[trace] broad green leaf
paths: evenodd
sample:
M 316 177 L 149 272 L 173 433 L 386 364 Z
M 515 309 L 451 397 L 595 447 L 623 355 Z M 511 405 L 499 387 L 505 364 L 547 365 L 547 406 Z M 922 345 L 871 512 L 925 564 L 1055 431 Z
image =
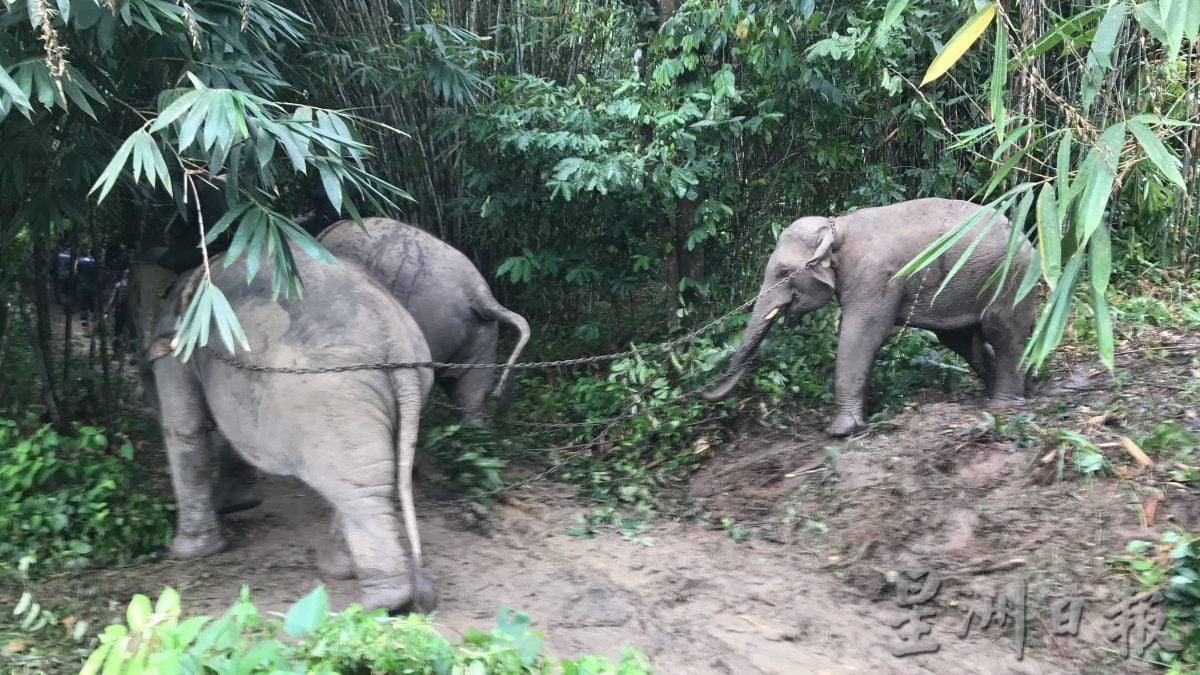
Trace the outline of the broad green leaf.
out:
M 1092 166 L 1076 207 L 1073 228 L 1076 232 L 1075 243 L 1077 247 L 1082 247 L 1091 235 L 1101 224 L 1106 206 L 1111 195 L 1125 135 L 1126 124 L 1120 121 L 1106 129 L 1097 145 L 1089 153 Z
M 1051 291 L 1047 304 L 1035 327 L 1034 333 L 1023 354 L 1022 360 L 1029 362 L 1036 367 L 1041 365 L 1045 358 L 1059 343 L 1070 312 L 1075 284 L 1085 259 L 1085 255 L 1076 255 L 1066 264 L 1058 286 Z
M 1004 262 L 989 278 L 981 289 L 981 293 L 994 285 L 995 289 L 989 303 L 995 301 L 1003 290 L 1011 272 L 1011 268 L 1017 252 L 1020 250 L 1022 243 L 1029 243 L 1024 234 L 1024 224 L 1035 199 L 1034 184 L 1028 183 L 1023 196 L 1010 221 L 1010 233 Z
M 1156 40 L 1165 45 L 1169 42 L 1168 32 L 1156 1 L 1151 0 L 1137 4 L 1134 9 L 1134 16 L 1138 23 Z
M 1186 11 L 1183 23 L 1184 23 L 1183 36 L 1190 44 L 1195 45 L 1200 41 L 1200 2 L 1191 1 L 1186 3 Z
M 1111 371 L 1114 366 L 1114 342 L 1113 327 L 1110 310 L 1105 293 L 1092 288 L 1089 293 L 1089 299 L 1093 312 L 1097 341 L 1098 350 L 1102 363 Z M 1089 242 L 1089 246 L 1095 243 L 1099 237 L 1095 237 Z
M 152 134 L 165 128 L 174 122 L 181 116 L 189 110 L 193 104 L 203 96 L 204 92 L 199 90 L 191 90 L 181 95 L 163 110 L 149 129 Z
M 992 119 L 994 123 L 998 142 L 1004 141 L 1005 118 L 1004 95 L 1006 87 L 1008 73 L 1007 68 L 1008 34 L 1006 24 L 1002 21 L 997 23 L 995 51 L 992 72 L 990 80 L 990 100 Z
M 1010 199 L 992 213 L 980 229 L 979 233 L 969 245 L 948 272 L 934 294 L 934 301 L 966 263 L 978 245 L 1006 210 L 1011 206 L 1012 200 Z
M 945 74 L 970 48 L 978 39 L 990 24 L 996 13 L 996 4 L 989 2 L 966 22 L 945 44 L 942 49 L 934 59 L 921 82 L 921 86 L 933 81 Z
M 301 599 L 288 610 L 284 619 L 284 630 L 293 637 L 304 637 L 323 624 L 329 611 L 329 604 L 327 595 L 323 586 L 318 586 L 316 589 Z
M 160 595 L 155 605 L 154 612 L 157 614 L 178 617 L 180 610 L 180 595 L 176 590 L 170 587 L 166 587 Z
M 1127 7 L 1126 2 L 1118 2 L 1110 5 L 1095 34 L 1088 54 L 1083 78 L 1080 86 L 1082 103 L 1085 111 L 1089 109 L 1099 90 L 1106 72 L 1112 69 L 1111 55 L 1115 47 L 1117 38 L 1124 23 Z
M 12 99 L 13 104 L 27 111 L 31 109 L 30 101 L 28 95 L 29 91 L 23 90 L 9 74 L 5 68 L 0 67 L 0 88 L 8 97 Z M 27 82 L 27 89 L 29 80 Z
M 1187 189 L 1178 165 L 1178 161 L 1149 127 L 1139 122 L 1129 121 L 1128 127 L 1143 149 L 1147 156 L 1163 175 L 1180 189 Z
M 1196 4 L 1196 0 L 1160 0 L 1160 14 L 1163 19 L 1163 24 L 1166 31 L 1166 39 L 1164 43 L 1167 58 L 1173 60 L 1178 57 L 1186 28 L 1188 9 L 1187 4 Z
M 125 163 L 131 153 L 136 142 L 136 133 L 126 139 L 101 174 L 89 192 L 89 196 L 99 188 L 100 194 L 97 201 L 102 202 L 119 177 L 124 168 Z
M 885 42 L 890 30 L 897 22 L 903 12 L 909 4 L 908 0 L 889 0 L 882 19 L 876 31 L 875 43 L 878 47 Z
M 127 624 L 131 632 L 136 632 L 144 629 L 152 613 L 151 604 L 149 598 L 142 594 L 135 594 L 131 600 L 127 610 Z
M 1065 19 L 1044 33 L 1017 56 L 1009 62 L 1008 67 L 1009 71 L 1019 70 L 1035 59 L 1062 43 L 1065 39 L 1072 38 L 1084 31 L 1085 26 L 1098 19 L 1105 8 L 1100 6 L 1087 9 L 1072 17 Z
M 1055 202 L 1054 189 L 1048 184 L 1043 187 L 1038 197 L 1036 217 L 1038 236 L 1038 250 L 1042 275 L 1050 289 L 1054 290 L 1061 272 L 1060 258 L 1061 254 L 1062 220 L 1059 219 L 1059 208 Z

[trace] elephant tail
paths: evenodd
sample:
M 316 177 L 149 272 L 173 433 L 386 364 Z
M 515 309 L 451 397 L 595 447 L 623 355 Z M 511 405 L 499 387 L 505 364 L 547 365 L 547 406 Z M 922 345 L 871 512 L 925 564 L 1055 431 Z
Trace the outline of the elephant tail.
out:
M 517 343 L 507 359 L 498 383 L 491 396 L 497 401 L 495 417 L 503 417 L 511 406 L 513 395 L 512 368 L 530 339 L 530 326 L 524 317 L 502 306 L 487 289 L 474 298 L 473 308 L 477 314 L 486 319 L 499 321 L 510 325 L 518 331 L 519 335 Z
M 436 606 L 437 593 L 432 583 L 422 571 L 422 551 L 413 498 L 412 475 L 419 429 L 423 395 L 420 371 L 412 369 L 398 369 L 392 372 L 395 383 L 398 430 L 396 434 L 396 482 L 404 525 L 410 548 L 410 571 L 412 587 L 412 603 L 415 611 L 426 612 Z

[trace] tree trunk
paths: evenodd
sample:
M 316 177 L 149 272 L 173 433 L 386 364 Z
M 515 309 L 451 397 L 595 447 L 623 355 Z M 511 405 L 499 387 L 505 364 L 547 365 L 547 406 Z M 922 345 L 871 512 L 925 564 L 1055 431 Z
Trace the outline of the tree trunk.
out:
M 41 338 L 34 329 L 36 323 L 30 316 L 27 308 L 22 304 L 21 309 L 27 325 L 30 329 L 31 343 L 34 354 L 34 359 L 45 402 L 47 415 L 54 426 L 61 428 L 62 422 L 57 403 L 47 357 L 47 353 L 42 349 Z

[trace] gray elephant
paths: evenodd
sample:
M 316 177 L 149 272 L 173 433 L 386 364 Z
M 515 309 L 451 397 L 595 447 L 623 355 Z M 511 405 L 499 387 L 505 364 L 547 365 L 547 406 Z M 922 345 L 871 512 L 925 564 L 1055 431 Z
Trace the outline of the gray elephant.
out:
M 1034 255 L 1032 247 L 1022 236 L 1006 284 L 993 303 L 994 287 L 984 290 L 985 283 L 1006 258 L 1012 225 L 997 213 L 983 215 L 957 243 L 923 270 L 907 277 L 894 278 L 894 274 L 931 243 L 984 207 L 967 202 L 941 199 L 917 199 L 883 207 L 863 209 L 837 218 L 804 217 L 785 228 L 768 262 L 761 290 L 742 342 L 722 380 L 703 397 L 713 402 L 727 397 L 752 360 L 774 320 L 783 312 L 789 325 L 822 306 L 836 293 L 841 311 L 835 390 L 836 415 L 826 432 L 841 437 L 865 428 L 864 400 L 875 357 L 894 326 L 905 323 L 934 332 L 941 343 L 963 357 L 983 380 L 993 405 L 1014 405 L 1024 401 L 1026 376 L 1020 367 L 1021 354 L 1035 322 L 1034 293 L 1013 304 L 1018 284 Z M 936 293 L 949 270 L 989 221 L 991 225 L 961 269 L 941 293 Z M 779 284 L 796 270 L 802 270 L 789 283 Z
M 299 476 L 335 508 L 335 530 L 348 548 L 354 574 L 359 579 L 364 607 L 430 611 L 436 603 L 436 590 L 421 569 L 421 548 L 413 504 L 411 478 L 421 408 L 433 382 L 430 369 L 363 370 L 312 374 L 263 373 L 236 367 L 216 357 L 229 354 L 218 344 L 196 351 L 186 363 L 170 355 L 170 342 L 197 282 L 195 273 L 182 276 L 170 291 L 145 350 L 152 369 L 177 502 L 177 525 L 171 553 L 184 558 L 207 556 L 224 548 L 211 489 L 214 456 L 207 431 L 212 426 L 250 463 L 270 473 Z M 271 296 L 272 265 L 265 263 L 248 285 L 244 260 L 228 268 L 214 260 L 212 281 L 224 292 L 245 331 L 251 350 L 237 353 L 237 360 L 269 367 L 322 367 L 375 362 L 428 362 L 430 352 L 416 323 L 389 293 L 352 266 L 323 264 L 298 251 L 292 251 L 305 285 L 303 302 Z M 397 494 L 411 553 L 407 557 L 399 539 L 402 527 L 394 509 Z
M 513 365 L 529 340 L 531 328 L 522 316 L 504 307 L 494 298 L 486 281 L 471 261 L 461 252 L 424 230 L 387 218 L 363 218 L 363 228 L 351 220 L 335 222 L 318 235 L 318 240 L 338 258 L 358 265 L 383 286 L 407 309 L 424 334 L 435 362 L 474 364 L 497 363 L 498 322 L 508 323 L 519 332 L 518 340 L 506 362 L 507 367 Z M 465 419 L 483 419 L 487 394 L 495 376 L 493 369 L 447 369 L 436 371 L 436 380 Z M 512 402 L 512 369 L 504 368 L 492 395 L 497 402 L 495 414 L 502 417 Z
M 158 396 L 155 387 L 151 364 L 154 359 L 170 351 L 162 340 L 154 347 L 162 352 L 154 356 L 147 351 L 149 337 L 156 333 L 164 301 L 179 278 L 178 274 L 157 264 L 165 249 L 161 247 L 147 250 L 138 256 L 131 265 L 128 294 L 131 320 L 126 324 L 131 344 L 140 344 L 142 348 L 138 353 L 142 388 L 147 400 L 155 411 L 156 419 L 162 419 L 158 413 Z M 209 442 L 217 458 L 218 475 L 213 484 L 213 500 L 219 514 L 228 514 L 252 508 L 262 503 L 262 494 L 257 482 L 257 472 L 253 466 L 247 464 L 228 446 L 228 442 L 214 429 L 210 429 Z

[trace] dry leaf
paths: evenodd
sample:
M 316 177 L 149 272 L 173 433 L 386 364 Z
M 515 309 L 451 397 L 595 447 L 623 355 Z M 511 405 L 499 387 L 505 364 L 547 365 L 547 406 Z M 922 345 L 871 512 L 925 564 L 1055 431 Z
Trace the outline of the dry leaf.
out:
M 1143 504 L 1143 522 L 1144 526 L 1149 527 L 1154 525 L 1155 518 L 1158 504 L 1163 500 L 1164 496 L 1161 491 L 1155 490 L 1151 495 L 1146 498 Z
M 1129 479 L 1132 477 L 1132 473 L 1127 467 L 1123 466 L 1115 466 L 1114 471 L 1121 477 L 1125 479 Z
M 69 633 L 74 627 L 78 620 L 76 616 L 72 615 L 67 617 L 62 620 L 62 624 Z
M 1084 424 L 1098 426 L 1103 424 L 1108 418 L 1108 414 L 1101 414 L 1088 418 Z
M 698 440 L 692 454 L 699 454 L 709 450 L 710 444 L 707 438 L 702 437 Z
M 1154 467 L 1154 463 L 1136 443 L 1128 437 L 1122 436 L 1120 439 L 1121 446 L 1135 461 L 1144 468 L 1150 469 Z
M 5 650 L 11 653 L 18 653 L 26 650 L 28 644 L 20 639 L 9 643 L 5 646 Z

